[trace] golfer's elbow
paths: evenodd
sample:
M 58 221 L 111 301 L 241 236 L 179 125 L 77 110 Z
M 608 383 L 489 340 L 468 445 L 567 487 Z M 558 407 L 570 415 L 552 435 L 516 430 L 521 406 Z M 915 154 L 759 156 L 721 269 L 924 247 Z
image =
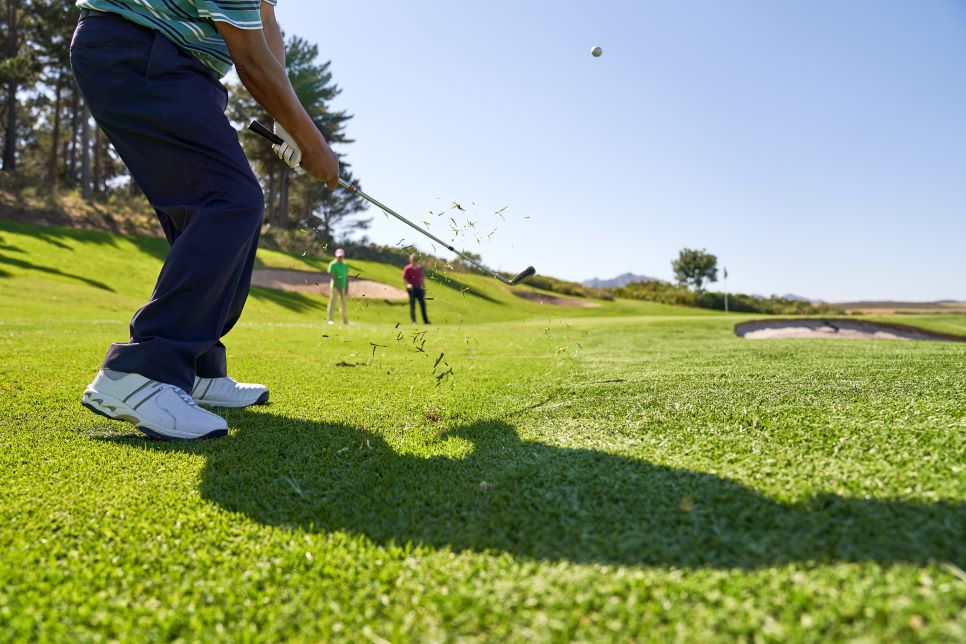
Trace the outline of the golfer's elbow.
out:
M 237 52 L 232 52 L 232 59 L 239 78 L 246 87 L 250 88 L 250 85 L 257 85 L 260 78 L 264 73 L 256 61 L 256 57 L 249 49 Z
M 261 30 L 248 30 L 238 28 L 226 22 L 216 21 L 215 26 L 227 46 L 229 54 L 238 69 L 251 69 L 257 62 L 258 48 L 267 48 Z

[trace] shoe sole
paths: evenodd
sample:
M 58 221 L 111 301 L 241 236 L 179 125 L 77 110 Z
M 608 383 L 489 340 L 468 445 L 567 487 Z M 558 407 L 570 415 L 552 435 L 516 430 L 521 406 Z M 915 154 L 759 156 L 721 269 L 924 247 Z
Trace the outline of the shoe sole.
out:
M 195 399 L 196 403 L 204 407 L 219 408 L 230 408 L 237 409 L 268 404 L 270 392 L 266 391 L 259 396 L 260 397 L 253 402 L 243 403 L 232 402 L 210 401 Z
M 124 414 L 116 416 L 112 416 L 84 400 L 81 401 L 82 406 L 94 413 L 110 420 L 128 422 L 134 425 L 136 429 L 153 439 L 161 441 L 185 441 L 207 439 L 227 436 L 228 431 L 227 429 L 216 430 L 196 437 L 177 437 L 164 434 L 148 426 L 139 424 L 138 419 L 132 416 Z

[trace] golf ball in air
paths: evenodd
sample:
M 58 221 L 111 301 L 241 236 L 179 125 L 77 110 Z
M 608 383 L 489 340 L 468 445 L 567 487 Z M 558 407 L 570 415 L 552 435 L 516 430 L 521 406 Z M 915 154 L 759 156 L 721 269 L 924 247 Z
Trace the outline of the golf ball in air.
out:
M 602 54 L 602 48 L 598 46 L 597 46 L 593 48 L 591 54 L 595 57 L 600 57 Z

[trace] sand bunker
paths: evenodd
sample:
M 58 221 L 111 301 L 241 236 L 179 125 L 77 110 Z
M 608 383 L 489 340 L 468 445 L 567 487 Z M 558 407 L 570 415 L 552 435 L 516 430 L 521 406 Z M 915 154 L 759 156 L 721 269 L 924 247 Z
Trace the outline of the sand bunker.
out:
M 257 269 L 253 271 L 252 281 L 254 285 L 286 291 L 310 293 L 318 295 L 329 296 L 329 277 L 319 272 L 278 269 Z M 408 301 L 408 294 L 404 290 L 373 281 L 354 279 L 350 278 L 349 289 L 349 297 L 358 298 L 362 297 L 393 301 Z
M 902 325 L 854 320 L 832 319 L 782 319 L 780 320 L 762 320 L 743 323 L 736 325 L 735 330 L 736 335 L 748 339 L 777 339 L 800 338 L 831 339 L 923 340 L 965 342 L 966 338 L 933 332 Z
M 600 307 L 600 303 L 567 298 L 527 291 L 512 291 L 516 296 L 530 301 L 554 306 L 588 308 L 595 308 Z

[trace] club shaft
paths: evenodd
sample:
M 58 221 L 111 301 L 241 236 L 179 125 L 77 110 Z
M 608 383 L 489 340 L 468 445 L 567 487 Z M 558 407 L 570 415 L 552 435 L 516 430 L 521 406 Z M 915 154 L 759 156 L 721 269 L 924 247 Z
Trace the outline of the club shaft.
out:
M 507 279 L 478 262 L 414 223 L 367 194 L 355 186 L 340 178 L 339 183 L 342 187 L 359 196 L 378 208 L 426 236 L 471 264 L 504 282 L 509 283 Z
M 339 185 L 362 198 L 378 208 L 431 239 L 479 269 L 489 274 L 504 283 L 511 285 L 511 281 L 455 248 L 396 212 L 340 177 L 338 181 Z M 249 129 L 259 135 L 277 145 L 281 145 L 284 141 L 271 130 L 256 120 L 251 122 Z

